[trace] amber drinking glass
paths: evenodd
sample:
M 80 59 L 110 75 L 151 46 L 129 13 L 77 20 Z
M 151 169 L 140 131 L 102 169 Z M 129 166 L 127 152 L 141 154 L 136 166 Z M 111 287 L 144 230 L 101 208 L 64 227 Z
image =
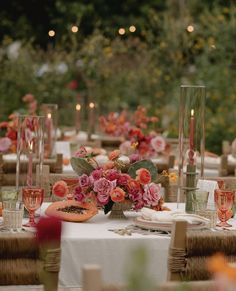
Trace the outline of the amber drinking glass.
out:
M 36 225 L 34 218 L 35 211 L 40 207 L 43 201 L 44 193 L 44 189 L 36 187 L 24 187 L 22 190 L 22 194 L 23 202 L 25 206 L 29 213 L 29 222 L 23 226 L 30 227 L 35 227 Z
M 232 225 L 231 226 L 228 222 L 227 224 L 227 220 L 231 218 L 232 214 L 232 211 L 231 211 L 234 201 L 235 195 L 235 191 L 229 190 L 220 189 L 216 189 L 214 192 L 214 196 L 215 204 L 217 209 L 218 217 L 220 221 L 221 222 L 217 224 L 217 226 L 224 227 L 231 227 Z

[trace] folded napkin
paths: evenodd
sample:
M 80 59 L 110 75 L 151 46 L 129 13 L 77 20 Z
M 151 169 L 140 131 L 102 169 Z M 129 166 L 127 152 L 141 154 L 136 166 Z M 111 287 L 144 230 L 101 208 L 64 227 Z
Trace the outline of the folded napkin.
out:
M 205 223 L 209 222 L 209 219 L 199 216 L 200 215 L 190 214 L 186 213 L 181 210 L 169 211 L 157 211 L 147 208 L 144 207 L 141 211 L 142 215 L 142 218 L 149 221 L 162 222 L 172 222 L 176 220 L 185 220 L 189 223 L 192 224 L 197 222 L 201 223 Z

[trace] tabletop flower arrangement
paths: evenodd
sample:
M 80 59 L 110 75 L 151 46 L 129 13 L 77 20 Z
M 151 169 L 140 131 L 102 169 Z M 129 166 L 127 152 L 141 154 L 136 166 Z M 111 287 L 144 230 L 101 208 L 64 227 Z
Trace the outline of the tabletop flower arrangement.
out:
M 101 167 L 94 163 L 93 156 L 85 154 L 86 153 L 83 147 L 76 156 L 71 158 L 71 164 L 74 170 L 78 175 L 78 181 L 73 190 L 74 199 L 82 203 L 87 202 L 95 203 L 99 207 L 104 208 L 104 213 L 106 214 L 111 211 L 114 205 L 118 203 L 129 207 L 135 210 L 141 209 L 143 207 L 149 207 L 158 210 L 165 210 L 164 203 L 161 193 L 161 185 L 155 182 L 157 179 L 157 170 L 154 164 L 148 160 L 141 160 L 136 162 L 132 162 L 128 165 L 122 163 L 119 159 L 120 151 L 118 150 L 113 151 L 109 156 L 109 161 Z M 66 184 L 62 181 L 58 181 L 53 187 L 53 193 L 57 195 L 68 191 Z

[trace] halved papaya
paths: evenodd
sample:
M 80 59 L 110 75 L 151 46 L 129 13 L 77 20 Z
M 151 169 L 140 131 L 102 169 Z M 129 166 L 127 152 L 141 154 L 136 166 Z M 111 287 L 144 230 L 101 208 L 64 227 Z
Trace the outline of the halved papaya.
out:
M 62 220 L 64 221 L 73 222 L 82 222 L 87 220 L 96 215 L 98 211 L 94 204 L 90 203 L 80 202 L 73 200 L 69 200 L 65 201 L 61 201 L 53 202 L 53 203 L 49 205 L 45 212 L 46 215 L 51 216 L 57 217 Z

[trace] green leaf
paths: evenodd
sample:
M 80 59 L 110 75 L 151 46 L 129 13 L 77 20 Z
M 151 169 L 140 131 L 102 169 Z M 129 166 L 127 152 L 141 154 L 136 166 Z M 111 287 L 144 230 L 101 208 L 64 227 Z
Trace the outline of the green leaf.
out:
M 155 181 L 157 177 L 157 169 L 155 165 L 149 160 L 143 160 L 136 162 L 129 167 L 128 173 L 131 177 L 135 179 L 136 177 L 136 171 L 141 168 L 144 168 L 150 171 L 152 179 L 152 181 Z
M 106 214 L 111 211 L 112 207 L 114 203 L 111 199 L 104 207 L 104 213 Z
M 76 157 L 72 157 L 71 160 L 71 165 L 74 171 L 79 175 L 85 174 L 89 175 L 94 169 L 94 167 L 88 162 L 83 158 Z

